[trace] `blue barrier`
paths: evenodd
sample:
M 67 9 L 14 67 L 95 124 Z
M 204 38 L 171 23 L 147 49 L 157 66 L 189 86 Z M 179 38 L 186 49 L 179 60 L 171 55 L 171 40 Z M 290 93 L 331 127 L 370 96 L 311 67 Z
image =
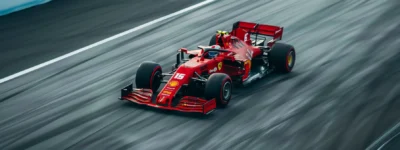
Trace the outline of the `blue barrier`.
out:
M 0 16 L 4 15 L 17 11 L 28 8 L 34 6 L 49 2 L 50 0 L 0 0 Z

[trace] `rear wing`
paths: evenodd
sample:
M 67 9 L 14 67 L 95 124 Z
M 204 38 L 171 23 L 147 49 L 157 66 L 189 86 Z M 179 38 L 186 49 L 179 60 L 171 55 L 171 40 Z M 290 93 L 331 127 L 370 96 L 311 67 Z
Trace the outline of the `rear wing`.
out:
M 244 41 L 246 41 L 248 38 L 246 34 L 252 34 L 268 36 L 272 37 L 274 41 L 280 40 L 282 39 L 283 31 L 283 27 L 275 26 L 271 25 L 261 24 L 256 23 L 239 21 L 239 22 L 234 23 L 233 26 L 231 34 L 235 36 Z

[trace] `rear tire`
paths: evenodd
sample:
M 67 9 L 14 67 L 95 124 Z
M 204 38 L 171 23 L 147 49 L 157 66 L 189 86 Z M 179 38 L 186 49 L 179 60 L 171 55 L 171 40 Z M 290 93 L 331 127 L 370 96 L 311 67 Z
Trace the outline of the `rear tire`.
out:
M 275 66 L 278 72 L 287 73 L 291 72 L 295 64 L 296 56 L 295 50 L 293 46 L 291 45 L 286 44 L 282 43 L 275 43 L 271 50 L 269 59 L 270 59 L 271 64 Z
M 231 98 L 232 92 L 232 81 L 230 77 L 226 74 L 222 73 L 215 73 L 211 74 L 206 83 L 205 90 L 205 98 L 208 100 L 215 98 L 216 100 L 217 107 L 222 108 L 226 107 L 228 105 Z
M 209 45 L 209 46 L 216 45 L 216 35 L 214 34 L 210 40 Z
M 160 86 L 162 78 L 162 69 L 160 65 L 156 63 L 152 62 L 143 62 L 139 67 L 137 71 L 136 77 L 135 79 L 136 87 L 139 88 L 152 89 L 153 92 L 156 92 Z

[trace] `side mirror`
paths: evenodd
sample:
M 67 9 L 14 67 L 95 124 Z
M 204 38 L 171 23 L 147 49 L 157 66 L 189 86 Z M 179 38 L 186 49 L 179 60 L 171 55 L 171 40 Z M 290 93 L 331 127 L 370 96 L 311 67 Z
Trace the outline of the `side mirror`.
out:
M 178 51 L 186 53 L 188 52 L 188 49 L 186 48 L 182 48 Z
M 203 49 L 205 48 L 209 46 L 204 46 L 200 45 L 196 48 Z

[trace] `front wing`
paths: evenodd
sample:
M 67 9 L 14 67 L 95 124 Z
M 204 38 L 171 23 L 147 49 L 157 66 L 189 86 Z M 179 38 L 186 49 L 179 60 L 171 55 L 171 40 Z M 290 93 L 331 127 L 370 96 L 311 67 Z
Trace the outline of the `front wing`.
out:
M 207 100 L 201 98 L 190 96 L 185 96 L 180 99 L 178 104 L 174 106 L 170 105 L 172 104 L 166 105 L 160 105 L 156 104 L 153 100 L 155 95 L 151 89 L 145 89 L 133 88 L 132 84 L 121 90 L 121 95 L 120 100 L 126 100 L 139 104 L 157 108 L 162 109 L 177 111 L 198 113 L 207 114 L 211 113 L 216 107 L 216 101 L 215 99 Z

